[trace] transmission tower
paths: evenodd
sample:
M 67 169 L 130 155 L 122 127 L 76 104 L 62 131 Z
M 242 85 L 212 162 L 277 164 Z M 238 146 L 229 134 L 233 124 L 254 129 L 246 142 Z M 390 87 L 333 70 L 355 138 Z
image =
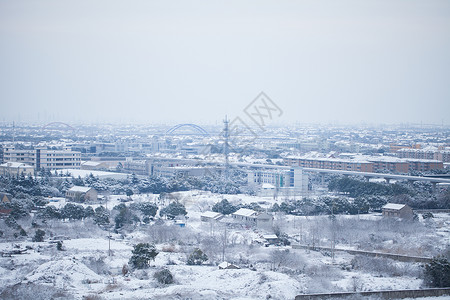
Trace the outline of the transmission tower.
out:
M 226 115 L 224 122 L 224 139 L 225 137 L 224 146 L 225 165 L 225 177 L 228 178 L 229 172 L 229 122 Z

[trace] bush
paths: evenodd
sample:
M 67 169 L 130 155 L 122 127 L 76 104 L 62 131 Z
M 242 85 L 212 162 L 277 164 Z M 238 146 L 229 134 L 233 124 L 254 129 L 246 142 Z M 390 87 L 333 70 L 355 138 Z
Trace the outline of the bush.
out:
M 422 218 L 425 219 L 434 218 L 434 216 L 431 212 L 427 212 L 422 214 Z
M 20 233 L 21 236 L 27 236 L 27 235 L 26 231 L 22 228 L 21 228 L 19 233 Z
M 45 231 L 44 231 L 40 229 L 38 229 L 37 231 L 36 229 L 35 235 L 32 240 L 34 242 L 42 242 L 44 241 Z
M 174 279 L 172 274 L 167 268 L 163 269 L 154 273 L 154 278 L 161 284 L 170 284 L 174 282 Z
M 429 286 L 434 287 L 450 287 L 450 262 L 446 258 L 438 256 L 433 258 L 431 262 L 425 265 L 424 268 L 425 281 Z
M 212 211 L 224 214 L 225 215 L 231 214 L 237 211 L 238 209 L 238 208 L 229 203 L 230 202 L 226 199 L 221 200 L 223 201 L 218 202 L 212 207 Z
M 163 216 L 167 216 L 168 219 L 174 219 L 176 216 L 183 215 L 183 216 L 187 214 L 187 212 L 184 205 L 178 202 L 172 202 L 166 207 L 160 210 L 160 215 Z
M 188 265 L 200 265 L 204 262 L 208 260 L 208 259 L 207 255 L 202 252 L 203 251 L 198 248 L 196 248 L 189 256 L 187 262 Z
M 133 250 L 132 251 L 132 256 L 129 261 L 130 266 L 135 269 L 141 269 L 148 268 L 149 266 L 150 260 L 154 260 L 156 256 L 157 256 L 159 252 L 157 250 L 155 246 L 148 243 L 140 243 L 136 245 L 135 245 Z

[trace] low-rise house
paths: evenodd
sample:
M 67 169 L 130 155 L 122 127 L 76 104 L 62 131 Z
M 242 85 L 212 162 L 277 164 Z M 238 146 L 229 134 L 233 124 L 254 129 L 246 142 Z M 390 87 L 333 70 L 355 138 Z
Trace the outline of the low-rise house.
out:
M 248 222 L 256 222 L 258 213 L 255 211 L 250 209 L 242 208 L 232 214 L 232 217 L 237 220 Z
M 26 163 L 16 162 L 5 162 L 7 163 L 0 164 L 0 175 L 14 176 L 18 176 L 21 175 L 30 176 L 34 174 L 34 167 L 30 165 L 24 164 Z
M 100 161 L 83 161 L 85 162 L 81 162 L 81 169 L 84 170 L 104 170 L 108 169 L 108 162 Z
M 73 201 L 79 202 L 92 201 L 96 201 L 97 199 L 98 194 L 96 190 L 94 188 L 81 186 L 73 186 L 73 187 L 66 191 L 66 198 Z
M 399 204 L 389 203 L 382 207 L 382 213 L 383 217 L 396 217 L 406 219 L 412 219 L 414 215 L 413 211 L 412 210 L 408 205 L 404 204 Z
M 13 198 L 11 194 L 2 192 L 0 192 L 0 204 L 10 203 L 12 199 Z
M 266 243 L 271 244 L 273 245 L 278 243 L 279 241 L 278 237 L 276 236 L 278 235 L 273 234 L 269 234 L 267 235 L 263 235 L 263 238 L 268 242 Z
M 8 193 L 0 192 L 0 216 L 6 216 L 10 214 L 12 210 L 11 208 L 5 208 L 5 206 L 3 205 L 11 203 L 12 197 L 12 195 Z
M 207 211 L 201 214 L 201 221 L 203 222 L 207 222 L 218 221 L 223 218 L 223 214 L 216 212 L 211 211 Z
M 222 263 L 218 265 L 219 269 L 240 269 L 240 267 L 230 263 L 226 262 L 222 262 Z
M 273 226 L 273 217 L 271 214 L 267 213 L 264 212 L 264 213 L 259 214 L 256 219 L 256 224 L 258 228 L 260 228 L 268 230 L 272 228 Z

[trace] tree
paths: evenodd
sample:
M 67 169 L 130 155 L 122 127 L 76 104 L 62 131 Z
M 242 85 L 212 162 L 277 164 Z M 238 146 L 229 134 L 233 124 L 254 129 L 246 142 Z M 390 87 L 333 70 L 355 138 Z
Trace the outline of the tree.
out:
M 237 211 L 238 209 L 238 208 L 232 205 L 227 199 L 223 199 L 222 201 L 218 202 L 212 207 L 212 211 L 221 213 L 225 215 L 231 214 Z
M 155 272 L 154 277 L 159 283 L 164 284 L 170 284 L 174 282 L 174 279 L 172 273 L 166 268 L 162 269 L 162 270 Z
M 116 229 L 120 228 L 127 224 L 132 224 L 139 221 L 139 218 L 125 205 L 119 205 L 114 208 L 115 210 L 118 206 L 119 212 L 116 216 L 114 220 Z
M 59 219 L 61 218 L 61 214 L 60 210 L 53 206 L 46 206 L 39 214 L 38 216 L 41 218 L 46 219 Z
M 158 208 L 156 205 L 149 202 L 143 202 L 145 203 L 140 203 L 136 204 L 132 203 L 130 206 L 130 208 L 137 210 L 138 210 L 145 216 L 150 216 L 154 217 L 156 215 Z
M 432 287 L 450 287 L 450 263 L 447 258 L 442 257 L 438 256 L 433 258 L 430 263 L 426 264 L 424 267 L 425 282 Z
M 95 214 L 94 210 L 91 206 L 87 206 L 84 210 L 84 216 L 85 218 L 89 217 L 93 217 Z
M 58 251 L 62 251 L 63 250 L 62 247 L 62 241 L 57 241 L 56 247 Z
M 45 231 L 44 231 L 40 229 L 38 229 L 37 231 L 36 229 L 35 235 L 32 240 L 34 242 L 42 242 L 44 241 Z
M 148 268 L 150 264 L 150 260 L 155 260 L 155 258 L 158 254 L 159 253 L 156 248 L 153 244 L 145 243 L 140 243 L 136 245 L 135 245 L 133 250 L 132 251 L 132 255 L 129 261 L 130 266 L 135 269 L 141 269 Z
M 187 260 L 187 264 L 190 265 L 200 265 L 204 263 L 204 262 L 208 260 L 208 256 L 207 255 L 203 253 L 203 251 L 198 248 L 196 248 L 189 256 Z
M 172 219 L 179 215 L 185 215 L 188 213 L 187 212 L 184 205 L 178 202 L 172 202 L 166 207 L 162 209 L 161 208 L 160 215 L 163 216 L 167 216 L 167 218 Z
M 104 207 L 102 206 L 100 206 L 95 209 L 94 218 L 94 222 L 99 225 L 105 225 L 110 223 L 109 218 L 109 214 L 108 210 Z
M 134 194 L 132 190 L 129 188 L 126 190 L 126 194 L 129 198 L 130 197 Z
M 68 203 L 62 208 L 61 213 L 61 215 L 63 219 L 72 219 L 79 220 L 84 218 L 85 216 L 85 210 L 83 206 L 70 203 Z

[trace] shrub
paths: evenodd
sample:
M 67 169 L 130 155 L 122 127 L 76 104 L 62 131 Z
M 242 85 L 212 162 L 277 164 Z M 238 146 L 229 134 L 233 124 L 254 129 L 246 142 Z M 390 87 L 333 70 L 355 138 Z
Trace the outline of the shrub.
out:
M 427 212 L 423 214 L 422 213 L 422 218 L 425 219 L 434 218 L 434 216 L 431 212 Z
M 161 284 L 170 284 L 174 282 L 174 279 L 172 273 L 167 269 L 165 268 L 161 270 L 154 273 L 154 278 Z
M 187 262 L 188 265 L 200 265 L 204 262 L 208 260 L 208 259 L 207 255 L 202 252 L 203 251 L 198 248 L 196 248 L 189 256 Z
M 148 243 L 140 243 L 136 245 L 135 245 L 133 250 L 132 251 L 132 256 L 129 261 L 130 266 L 135 269 L 141 269 L 148 268 L 149 266 L 150 260 L 154 260 L 156 256 L 157 256 L 159 252 L 157 250 L 155 246 Z
M 425 281 L 429 286 L 434 287 L 450 287 L 450 262 L 446 258 L 438 256 L 433 258 L 431 262 L 425 265 L 424 268 Z
M 173 219 L 177 216 L 179 215 L 183 215 L 183 216 L 187 214 L 187 212 L 184 205 L 178 202 L 172 202 L 166 207 L 160 210 L 160 215 L 163 216 L 167 216 L 168 219 Z
M 34 242 L 42 242 L 44 241 L 45 231 L 44 231 L 40 229 L 38 229 L 37 231 L 36 229 L 35 235 L 32 240 Z

